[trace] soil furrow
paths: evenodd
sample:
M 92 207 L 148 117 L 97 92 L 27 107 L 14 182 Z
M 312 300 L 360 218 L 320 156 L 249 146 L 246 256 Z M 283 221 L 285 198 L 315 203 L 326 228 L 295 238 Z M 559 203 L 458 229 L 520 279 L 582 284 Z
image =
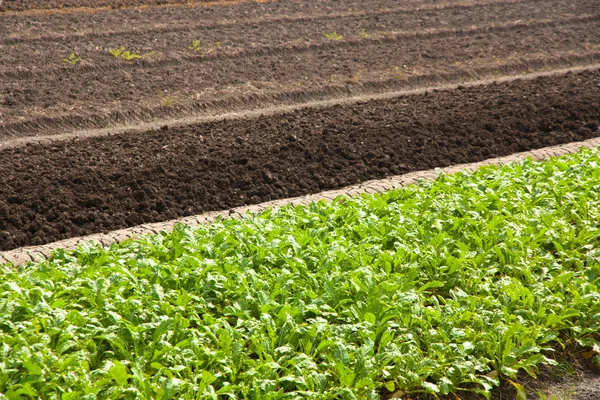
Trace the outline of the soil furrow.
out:
M 582 65 L 593 58 L 576 59 L 570 56 L 566 59 L 527 62 L 516 65 L 503 65 L 501 71 L 482 68 L 463 73 L 458 73 L 432 77 L 413 77 L 406 80 L 400 90 L 393 90 L 397 80 L 374 83 L 342 91 L 297 92 L 274 94 L 270 98 L 251 96 L 246 96 L 241 99 L 225 99 L 211 103 L 196 103 L 174 109 L 170 108 L 167 116 L 162 110 L 143 110 L 134 114 L 138 120 L 133 123 L 123 124 L 118 122 L 134 118 L 120 114 L 104 116 L 98 115 L 88 119 L 68 119 L 37 121 L 38 125 L 33 128 L 29 125 L 25 128 L 19 124 L 10 127 L 15 134 L 0 140 L 0 150 L 25 146 L 29 144 L 49 144 L 71 139 L 115 135 L 150 131 L 160 128 L 165 129 L 235 118 L 249 118 L 286 112 L 290 112 L 306 108 L 328 107 L 341 104 L 353 104 L 357 102 L 384 99 L 423 93 L 428 91 L 451 90 L 461 86 L 468 87 L 507 82 L 519 79 L 529 80 L 540 77 L 599 70 L 600 64 Z M 27 131 L 33 131 L 38 128 L 42 134 L 34 136 L 23 136 L 18 134 Z M 582 66 L 562 68 L 560 66 L 576 64 L 578 60 Z M 476 79 L 495 74 L 496 78 Z M 600 52 L 592 59 L 600 62 Z M 508 75 L 511 71 L 519 75 Z M 53 131 L 62 132 L 52 134 Z
M 336 20 L 346 20 L 387 16 L 405 17 L 397 24 L 407 30 L 413 27 L 405 27 L 407 23 L 423 27 L 424 19 L 415 19 L 414 14 L 431 13 L 427 17 L 448 18 L 444 14 L 448 13 L 454 24 L 458 18 L 464 19 L 468 18 L 471 23 L 478 21 L 468 14 L 480 8 L 488 8 L 484 17 L 510 21 L 511 16 L 526 13 L 531 18 L 541 19 L 568 13 L 579 14 L 587 12 L 592 13 L 598 9 L 588 0 L 566 4 L 559 0 L 553 0 L 543 8 L 538 7 L 539 0 L 518 0 L 502 1 L 492 0 L 467 4 L 461 3 L 437 4 L 415 8 L 397 7 L 389 9 L 360 11 L 340 13 L 321 13 L 313 15 L 302 13 L 296 15 L 270 16 L 262 16 L 258 19 L 226 20 L 217 21 L 211 20 L 200 20 L 188 17 L 175 23 L 141 26 L 129 24 L 124 29 L 120 25 L 116 31 L 105 25 L 105 30 L 86 30 L 81 22 L 71 28 L 68 32 L 52 33 L 52 27 L 45 27 L 41 36 L 32 34 L 30 26 L 23 27 L 22 31 L 13 28 L 5 37 L 0 38 L 0 45 L 12 46 L 26 43 L 30 45 L 52 42 L 68 42 L 70 47 L 75 47 L 78 41 L 132 35 L 152 35 L 182 32 L 193 32 L 197 34 L 204 34 L 216 29 L 222 29 L 230 27 L 251 27 L 261 29 L 269 25 L 288 24 L 304 24 L 312 22 Z M 448 25 L 449 21 L 437 21 L 438 25 Z M 464 12 L 457 15 L 453 10 L 461 10 Z M 490 15 L 491 12 L 496 12 L 494 16 Z M 59 29 L 66 29 L 63 25 Z M 234 40 L 228 36 L 228 40 Z M 276 40 L 281 38 L 270 38 Z
M 394 90 L 402 89 L 405 82 L 412 77 L 431 77 L 457 74 L 468 75 L 468 71 L 478 68 L 501 71 L 503 65 L 539 61 L 573 58 L 573 64 L 561 64 L 560 67 L 594 63 L 598 49 L 587 44 L 600 42 L 600 27 L 595 19 L 568 25 L 554 23 L 533 30 L 534 34 L 527 34 L 532 27 L 525 25 L 506 29 L 456 33 L 450 36 L 434 33 L 426 39 L 400 40 L 396 37 L 365 40 L 362 45 L 352 44 L 323 46 L 317 51 L 285 51 L 281 54 L 248 56 L 237 58 L 218 56 L 199 64 L 184 61 L 169 68 L 134 66 L 114 70 L 109 74 L 100 71 L 87 71 L 76 66 L 69 73 L 48 71 L 43 75 L 20 80 L 4 80 L 7 84 L 0 86 L 0 135 L 30 135 L 36 133 L 23 129 L 48 126 L 45 121 L 89 121 L 100 118 L 98 127 L 104 126 L 115 117 L 120 124 L 154 115 L 160 118 L 171 115 L 176 118 L 192 104 L 208 104 L 225 100 L 231 103 L 252 96 L 256 98 L 272 99 L 274 95 L 299 91 L 311 93 L 346 93 L 357 87 L 379 84 L 391 79 L 398 80 L 392 85 Z M 71 127 L 92 127 L 72 123 Z M 159 115 L 150 110 L 162 110 Z M 513 70 L 509 74 L 521 72 Z
M 4 250 L 173 218 L 338 188 L 371 179 L 460 163 L 472 162 L 522 151 L 600 136 L 600 71 L 436 92 L 323 109 L 307 110 L 249 119 L 234 119 L 164 130 L 8 149 L 0 152 L 0 194 L 0 248 Z
M 341 86 L 332 86 L 310 90 L 301 89 L 263 94 L 258 93 L 241 95 L 236 97 L 227 97 L 206 101 L 197 101 L 179 105 L 116 111 L 85 116 L 79 115 L 70 115 L 42 118 L 0 126 L 0 150 L 43 140 L 61 140 L 78 136 L 78 131 L 94 129 L 99 130 L 98 135 L 102 135 L 102 128 L 116 127 L 111 131 L 130 124 L 170 119 L 179 119 L 192 116 L 196 118 L 213 117 L 228 113 L 242 113 L 276 104 L 280 106 L 301 104 L 313 101 L 344 98 L 348 96 L 367 95 L 402 90 L 411 90 L 456 82 L 468 81 L 493 77 L 499 78 L 514 75 L 519 75 L 535 71 L 550 71 L 558 69 L 600 63 L 600 53 L 569 56 L 547 59 L 521 60 L 517 63 L 488 67 L 478 67 L 467 70 L 460 70 L 434 75 L 412 76 L 401 80 L 393 78 L 382 81 L 363 82 L 359 85 Z
M 50 74 L 85 73 L 108 72 L 119 69 L 128 70 L 167 68 L 188 63 L 202 63 L 232 59 L 271 56 L 292 56 L 297 54 L 346 49 L 384 43 L 389 46 L 399 44 L 400 42 L 446 38 L 450 39 L 465 36 L 511 32 L 533 31 L 547 28 L 574 27 L 600 21 L 600 14 L 567 18 L 524 22 L 518 21 L 466 27 L 438 29 L 423 29 L 415 31 L 390 30 L 373 32 L 364 37 L 356 35 L 346 40 L 328 40 L 321 31 L 316 38 L 312 38 L 284 41 L 279 45 L 269 43 L 261 46 L 252 41 L 248 47 L 241 47 L 229 42 L 220 42 L 218 36 L 208 38 L 205 42 L 206 50 L 199 52 L 190 52 L 188 40 L 178 44 L 187 50 L 183 53 L 179 52 L 160 51 L 156 54 L 156 47 L 138 44 L 136 51 L 141 55 L 150 52 L 155 52 L 132 62 L 127 62 L 114 58 L 107 50 L 119 47 L 118 43 L 91 44 L 96 50 L 89 55 L 86 63 L 74 66 L 65 66 L 61 55 L 67 56 L 67 48 L 63 49 L 64 54 L 58 49 L 40 50 L 38 57 L 32 59 L 31 54 L 18 48 L 14 52 L 6 50 L 0 63 L 0 78 L 5 79 L 23 79 Z M 61 67 L 39 67 L 49 65 L 42 60 L 51 60 L 55 58 Z M 590 32 L 593 47 L 600 44 L 600 37 Z M 164 42 L 162 49 L 176 47 L 172 42 Z M 361 25 L 352 27 L 357 33 Z M 307 28 L 301 24 L 302 30 Z
M 97 2 L 76 0 L 37 0 L 35 4 L 29 1 L 11 0 L 0 5 L 0 13 L 11 15 L 24 16 L 67 14 L 72 15 L 102 12 L 152 11 L 165 12 L 173 9 L 216 8 L 227 6 L 242 7 L 246 5 L 257 5 L 275 3 L 282 3 L 282 7 L 290 7 L 290 3 L 302 3 L 277 0 L 202 0 L 198 1 L 182 0 L 141 0 L 137 1 L 117 0 L 108 0 L 101 3 Z M 312 0 L 310 6 L 325 7 L 351 7 L 362 6 L 362 0 L 345 0 L 343 5 L 331 0 Z M 427 3 L 431 0 L 403 0 L 404 3 L 413 4 Z M 373 3 L 382 3 L 387 4 L 394 3 L 395 0 L 373 0 Z
M 255 1 L 259 3 L 278 0 L 200 0 L 196 1 L 184 0 L 137 0 L 133 1 L 127 0 L 89 0 L 85 1 L 77 0 L 13 0 L 0 3 L 0 12 L 21 11 L 21 14 L 29 14 L 23 11 L 35 12 L 35 11 L 52 13 L 51 12 L 73 13 L 82 12 L 94 12 L 99 10 L 134 9 L 143 9 L 149 7 L 154 7 L 159 8 L 173 6 L 181 6 L 185 7 L 204 6 L 233 5 Z
M 516 153 L 507 156 L 490 158 L 475 163 L 457 164 L 448 167 L 425 170 L 368 181 L 334 190 L 325 191 L 313 194 L 277 200 L 225 210 L 209 212 L 156 223 L 150 223 L 108 232 L 70 238 L 42 245 L 22 247 L 7 251 L 0 251 L 0 262 L 11 263 L 16 266 L 32 261 L 47 259 L 58 249 L 71 250 L 91 242 L 98 243 L 105 247 L 112 244 L 149 234 L 157 234 L 162 231 L 170 231 L 179 223 L 191 226 L 210 223 L 223 219 L 244 217 L 248 213 L 258 213 L 271 208 L 275 209 L 286 206 L 309 205 L 314 202 L 325 201 L 332 201 L 340 196 L 355 196 L 365 193 L 380 193 L 410 185 L 422 180 L 433 180 L 438 178 L 440 173 L 452 174 L 461 171 L 475 171 L 484 166 L 493 165 L 502 165 L 521 162 L 528 158 L 538 161 L 574 153 L 583 148 L 595 148 L 600 145 L 600 138 L 596 137 L 584 141 L 574 142 Z M 564 381 L 547 388 L 546 392 L 556 393 L 562 389 L 566 389 L 571 392 L 574 386 L 572 382 Z M 585 388 L 589 388 L 595 377 L 588 376 L 577 381 L 581 394 L 586 393 Z M 583 400 L 591 400 L 586 396 L 576 399 Z M 540 384 L 546 384 L 541 380 Z

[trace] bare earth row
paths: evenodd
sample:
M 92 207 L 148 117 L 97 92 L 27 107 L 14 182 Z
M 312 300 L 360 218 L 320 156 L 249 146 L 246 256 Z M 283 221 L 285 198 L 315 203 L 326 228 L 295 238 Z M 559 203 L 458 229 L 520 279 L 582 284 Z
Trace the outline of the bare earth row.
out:
M 399 30 L 405 31 L 435 28 L 469 26 L 475 24 L 498 23 L 522 20 L 541 20 L 558 17 L 567 18 L 599 13 L 596 6 L 592 0 L 578 0 L 570 2 L 555 0 L 544 1 L 544 7 L 540 7 L 539 0 L 474 0 L 468 2 L 453 0 L 447 2 L 412 6 L 406 3 L 374 4 L 359 9 L 340 7 L 334 9 L 315 7 L 313 2 L 299 8 L 296 3 L 285 2 L 269 5 L 271 9 L 263 10 L 264 4 L 252 4 L 251 12 L 243 12 L 242 7 L 251 5 L 239 5 L 235 7 L 199 8 L 176 8 L 172 10 L 147 10 L 132 12 L 125 10 L 118 12 L 95 12 L 74 17 L 68 14 L 23 16 L 19 14 L 3 16 L 3 24 L 0 28 L 0 45 L 29 44 L 18 49 L 38 55 L 38 51 L 64 51 L 66 46 L 59 47 L 64 41 L 75 50 L 85 51 L 86 40 L 113 38 L 114 42 L 109 44 L 126 45 L 131 48 L 157 46 L 154 50 L 173 52 L 183 40 L 203 39 L 230 42 L 241 47 L 252 43 L 268 45 L 296 40 L 308 40 L 307 34 L 322 40 L 323 32 L 318 32 L 324 25 L 350 37 L 357 34 L 356 27 L 372 33 Z M 272 24 L 280 34 L 268 38 L 263 31 L 271 29 Z M 197 36 L 176 36 L 177 32 L 192 34 Z M 21 55 L 28 64 L 36 61 Z M 243 26 L 247 35 L 239 30 L 234 26 Z M 298 25 L 307 25 L 307 29 L 299 30 Z M 6 47 L 7 51 L 19 53 L 10 47 Z M 11 56 L 10 61 L 15 60 L 16 54 Z M 150 41 L 144 35 L 152 35 Z
M 140 2 L 132 1 L 129 8 L 93 7 L 65 8 L 50 10 L 36 10 L 28 12 L 9 12 L 1 14 L 6 25 L 0 27 L 1 37 L 6 39 L 54 35 L 58 34 L 71 35 L 81 33 L 146 29 L 161 27 L 175 30 L 199 23 L 234 23 L 252 20 L 267 20 L 284 17 L 299 17 L 303 15 L 335 15 L 339 13 L 376 11 L 399 7 L 398 2 L 393 0 L 372 0 L 366 5 L 362 0 L 347 0 L 343 2 L 336 2 L 329 0 L 315 0 L 308 2 L 303 2 L 284 0 L 240 0 L 232 1 L 187 2 L 183 4 L 158 7 L 139 6 Z M 483 1 L 500 2 L 505 3 L 541 0 L 447 0 L 443 1 L 411 0 L 402 2 L 402 7 L 410 10 L 440 8 L 458 5 L 468 7 Z M 128 21 L 125 26 L 122 21 Z
M 292 113 L 251 119 L 234 119 L 172 129 L 25 146 L 0 152 L 0 206 L 0 248 L 4 250 L 191 215 L 338 188 L 368 180 L 419 170 L 477 161 L 527 150 L 600 136 L 600 71 L 587 72 L 431 93 L 315 110 L 300 110 Z
M 137 10 L 149 8 L 162 9 L 167 9 L 171 7 L 210 7 L 234 5 L 249 3 L 256 3 L 260 4 L 269 3 L 279 3 L 284 1 L 278 0 L 11 0 L 0 3 L 0 12 L 15 11 L 31 11 L 75 13 L 91 10 L 95 11 L 99 9 L 103 10 L 115 10 L 130 9 Z M 407 3 L 427 3 L 432 1 L 424 0 L 403 0 Z M 326 4 L 328 0 L 313 0 L 312 4 Z M 360 4 L 360 0 L 344 0 L 351 5 Z M 379 2 L 384 1 L 392 2 L 394 0 L 378 0 Z M 374 0 L 374 4 L 378 1 Z
M 14 137 L 59 134 L 80 129 L 101 128 L 152 120 L 175 118 L 260 107 L 274 103 L 290 103 L 413 88 L 464 80 L 525 73 L 535 69 L 551 69 L 600 62 L 600 17 L 594 0 L 557 1 L 457 1 L 450 3 L 419 1 L 398 4 L 390 0 L 379 0 L 366 7 L 355 2 L 345 3 L 331 14 L 325 13 L 337 3 L 321 0 L 312 2 L 254 2 L 223 6 L 107 11 L 83 14 L 39 14 L 31 22 L 18 13 L 0 17 L 15 29 L 0 42 L 0 142 Z M 129 61 L 112 56 L 108 51 L 120 47 L 137 54 L 142 58 Z M 216 8 L 227 11 L 223 17 L 213 13 Z M 61 31 L 64 21 L 69 21 L 69 32 Z M 74 53 L 73 66 L 68 63 L 70 53 Z

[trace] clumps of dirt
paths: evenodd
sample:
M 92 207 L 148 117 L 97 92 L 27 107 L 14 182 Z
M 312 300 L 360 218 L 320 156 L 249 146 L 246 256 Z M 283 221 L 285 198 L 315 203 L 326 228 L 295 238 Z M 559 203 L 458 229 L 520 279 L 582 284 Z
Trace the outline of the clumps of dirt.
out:
M 323 191 L 397 174 L 483 160 L 522 151 L 586 139 L 599 136 L 600 71 L 438 92 L 322 109 L 310 109 L 254 119 L 235 119 L 148 132 L 34 145 L 0 151 L 0 242 L 0 249 L 6 250 L 190 215 Z

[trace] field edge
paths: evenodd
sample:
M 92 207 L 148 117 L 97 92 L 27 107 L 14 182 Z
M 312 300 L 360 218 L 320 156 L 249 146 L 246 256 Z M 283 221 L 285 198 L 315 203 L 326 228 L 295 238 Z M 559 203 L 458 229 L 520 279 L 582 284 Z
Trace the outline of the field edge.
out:
M 538 161 L 569 154 L 575 153 L 582 148 L 594 148 L 600 146 L 600 136 L 585 141 L 575 142 L 517 153 L 507 156 L 492 158 L 483 161 L 408 173 L 377 180 L 373 180 L 339 189 L 298 197 L 277 200 L 219 211 L 214 211 L 157 223 L 145 224 L 129 228 L 117 230 L 103 234 L 95 234 L 67 239 L 43 245 L 18 248 L 0 253 L 0 263 L 8 263 L 18 265 L 33 261 L 41 261 L 49 258 L 54 250 L 60 249 L 72 250 L 83 244 L 94 242 L 107 247 L 118 242 L 148 234 L 156 234 L 162 231 L 170 231 L 179 223 L 192 226 L 214 222 L 219 218 L 240 218 L 249 213 L 258 213 L 270 208 L 278 208 L 289 205 L 305 205 L 323 200 L 330 202 L 340 196 L 352 196 L 379 193 L 407 186 L 422 180 L 435 180 L 441 173 L 448 174 L 464 171 L 472 172 L 481 167 L 492 165 L 501 165 L 520 162 L 528 158 Z

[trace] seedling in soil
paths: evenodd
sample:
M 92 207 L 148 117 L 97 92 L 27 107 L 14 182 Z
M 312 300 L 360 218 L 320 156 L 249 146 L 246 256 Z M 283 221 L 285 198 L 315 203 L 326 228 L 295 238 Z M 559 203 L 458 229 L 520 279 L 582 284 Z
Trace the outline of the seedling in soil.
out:
M 352 74 L 352 82 L 355 83 L 359 83 L 361 80 L 364 69 L 362 68 L 361 67 L 358 71 Z
M 189 47 L 190 50 L 197 51 L 201 51 L 202 47 L 201 45 L 201 41 L 199 40 L 194 40 L 193 42 L 192 40 L 192 45 L 190 46 Z
M 219 48 L 221 47 L 221 42 L 215 42 L 208 51 L 208 53 L 211 53 L 215 51 Z
M 336 40 L 336 41 L 344 39 L 342 35 L 337 33 L 338 32 L 332 32 L 330 33 L 325 33 L 324 36 L 331 40 Z
M 169 107 L 173 105 L 175 103 L 176 97 L 172 95 L 161 95 L 161 103 L 165 106 Z
M 63 59 L 63 61 L 70 64 L 75 65 L 81 62 L 81 58 L 78 56 L 73 52 L 71 52 L 69 56 L 67 58 Z
M 127 50 L 126 51 L 124 47 L 120 47 L 116 49 L 109 49 L 109 51 L 114 57 L 123 59 L 129 61 L 136 59 L 140 59 L 142 56 L 134 52 L 131 52 Z
M 388 70 L 388 74 L 394 78 L 398 80 L 405 80 L 407 79 L 405 75 L 404 68 L 400 66 L 396 66 L 389 69 Z
M 156 53 L 152 51 L 151 51 L 142 55 L 138 54 L 138 53 L 126 50 L 124 47 L 120 47 L 116 49 L 109 49 L 109 51 L 114 57 L 124 59 L 122 60 L 131 61 L 136 59 L 140 59 L 144 57 L 150 57 Z
M 203 50 L 203 48 L 202 44 L 200 40 L 194 40 L 189 48 L 191 50 L 198 52 Z M 210 45 L 206 48 L 207 50 L 207 54 L 209 54 L 215 51 L 220 47 L 221 47 L 221 42 L 215 42 L 214 44 Z
M 365 28 L 364 28 L 359 32 L 359 36 L 366 39 L 367 38 L 369 38 L 369 34 L 367 32 Z

